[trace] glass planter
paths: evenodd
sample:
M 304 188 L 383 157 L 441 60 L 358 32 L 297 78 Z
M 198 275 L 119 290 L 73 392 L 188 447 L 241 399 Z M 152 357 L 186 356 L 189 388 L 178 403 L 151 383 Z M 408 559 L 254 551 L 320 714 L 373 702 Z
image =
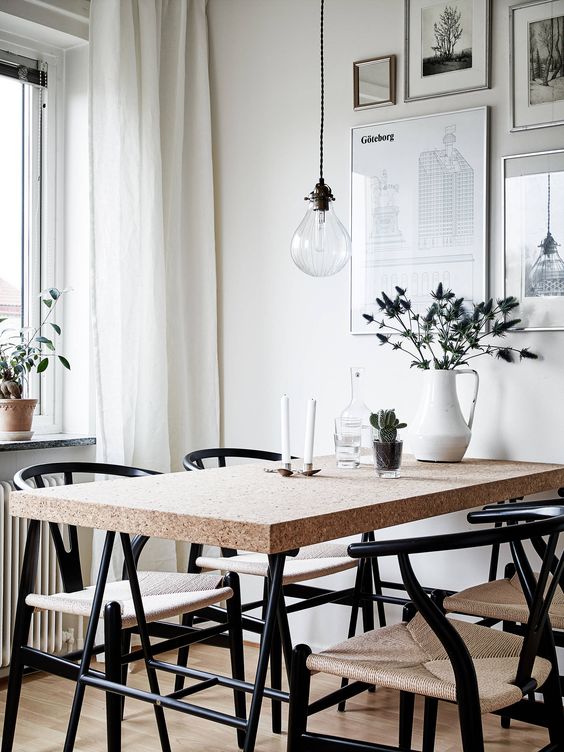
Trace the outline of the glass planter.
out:
M 396 478 L 400 477 L 400 469 L 403 445 L 403 441 L 399 440 L 394 442 L 382 442 L 374 437 L 373 442 L 374 467 L 378 476 L 384 478 Z

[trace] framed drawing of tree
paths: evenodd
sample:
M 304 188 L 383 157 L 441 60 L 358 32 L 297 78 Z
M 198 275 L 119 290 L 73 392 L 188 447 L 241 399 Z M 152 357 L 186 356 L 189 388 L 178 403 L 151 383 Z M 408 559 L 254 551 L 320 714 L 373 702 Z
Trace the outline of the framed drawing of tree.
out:
M 406 55 L 405 78 L 405 101 L 424 99 L 488 88 L 490 83 L 491 0 L 405 0 L 405 35 Z
M 510 7 L 511 91 L 511 130 L 516 131 L 564 124 L 564 0 L 538 0 Z

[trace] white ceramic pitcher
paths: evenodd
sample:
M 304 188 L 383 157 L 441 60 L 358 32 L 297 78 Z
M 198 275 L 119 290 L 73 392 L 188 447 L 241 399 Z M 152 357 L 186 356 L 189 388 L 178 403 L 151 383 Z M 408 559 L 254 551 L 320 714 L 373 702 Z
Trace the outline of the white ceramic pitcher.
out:
M 423 371 L 424 389 L 420 405 L 410 431 L 410 445 L 416 459 L 425 461 L 446 462 L 458 462 L 462 460 L 471 438 L 471 431 L 479 386 L 479 377 L 474 369 L 457 369 L 447 370 L 433 369 Z M 461 374 L 473 374 L 475 381 L 474 392 L 468 422 L 463 416 L 458 399 L 456 380 Z

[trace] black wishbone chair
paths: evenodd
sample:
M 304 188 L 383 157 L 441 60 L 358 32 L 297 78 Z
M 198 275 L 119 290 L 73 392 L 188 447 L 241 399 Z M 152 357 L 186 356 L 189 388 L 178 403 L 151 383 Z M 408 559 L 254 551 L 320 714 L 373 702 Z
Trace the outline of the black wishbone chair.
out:
M 559 535 L 564 529 L 564 506 L 524 507 L 508 505 L 469 513 L 468 520 L 477 523 L 508 523 L 503 527 L 410 539 L 353 544 L 348 548 L 352 557 L 397 556 L 403 581 L 414 608 L 404 622 L 356 637 L 314 655 L 307 645 L 299 645 L 294 652 L 290 690 L 288 752 L 411 752 L 414 694 L 426 697 L 423 749 L 428 752 L 434 749 L 434 729 L 438 700 L 457 703 L 463 752 L 484 752 L 481 715 L 492 713 L 547 727 L 550 741 L 540 752 L 562 752 L 564 715 L 562 704 L 555 645 L 548 612 L 564 570 L 564 556 L 556 554 Z M 414 572 L 410 558 L 414 554 L 498 545 L 509 543 L 517 572 L 531 615 L 521 636 L 447 617 L 439 606 L 423 589 Z M 371 684 L 399 690 L 402 715 L 398 747 L 327 736 L 307 731 L 308 717 L 361 692 Z M 353 683 L 309 704 L 310 675 L 317 672 L 349 678 Z M 523 543 L 547 538 L 539 574 L 535 576 Z M 543 694 L 544 704 L 524 699 L 537 690 Z
M 244 680 L 244 664 L 238 575 L 229 573 L 225 577 L 206 574 L 167 572 L 139 572 L 135 588 L 129 577 L 148 538 L 137 542 L 135 558 L 129 535 L 120 534 L 125 556 L 124 575 L 121 581 L 108 583 L 98 596 L 98 588 L 85 588 L 82 577 L 78 533 L 76 526 L 68 525 L 68 544 L 64 539 L 59 524 L 47 523 L 55 549 L 63 588 L 61 593 L 49 595 L 34 592 L 41 525 L 32 519 L 29 529 L 18 600 L 1 748 L 1 752 L 12 752 L 23 674 L 26 667 L 48 672 L 77 682 L 64 750 L 70 752 L 74 747 L 85 685 L 80 682 L 80 674 L 94 656 L 105 652 L 105 673 L 100 675 L 101 682 L 126 685 L 128 664 L 144 658 L 151 692 L 159 694 L 156 670 L 147 662 L 147 658 L 207 639 L 228 639 L 233 679 Z M 104 642 L 88 649 L 74 651 L 63 656 L 54 656 L 27 645 L 33 610 L 46 610 L 86 617 L 99 609 L 104 628 Z M 28 467 L 15 474 L 14 484 L 19 491 L 46 488 L 43 476 L 62 474 L 65 485 L 74 484 L 74 474 L 86 474 L 136 478 L 160 473 L 128 466 L 91 462 L 54 462 Z M 120 752 L 124 692 L 106 692 L 107 752 Z M 225 601 L 227 610 L 224 623 L 204 629 L 187 628 L 167 620 Z M 209 679 L 180 693 L 173 693 L 166 698 L 167 706 L 188 712 L 181 699 L 215 683 Z M 170 749 L 163 709 L 159 702 L 154 707 L 162 752 Z M 235 712 L 240 719 L 247 717 L 244 693 L 234 688 Z M 108 533 L 101 565 L 106 577 L 114 534 Z M 130 636 L 135 633 L 140 634 L 142 649 L 130 650 Z M 138 620 L 139 601 L 143 603 L 145 625 Z M 241 748 L 244 742 L 244 731 L 237 727 L 237 741 Z M 84 644 L 93 644 L 94 636 L 89 627 Z M 146 644 L 150 636 L 161 638 L 159 644 Z M 128 690 L 128 695 L 137 696 L 134 690 Z
M 446 612 L 463 614 L 480 618 L 482 623 L 492 624 L 501 622 L 505 631 L 509 631 L 521 634 L 529 616 L 529 611 L 526 596 L 521 586 L 518 574 L 513 563 L 508 563 L 505 568 L 504 577 L 500 579 L 491 579 L 487 582 L 467 588 L 462 591 L 444 596 L 439 592 L 436 599 Z M 564 577 L 561 578 L 550 608 L 549 614 L 556 647 L 564 648 Z M 560 498 L 556 499 L 517 503 L 511 504 L 512 508 L 529 509 L 551 506 L 560 506 L 564 504 L 564 489 L 559 489 Z M 540 559 L 546 555 L 546 543 L 541 539 L 532 539 L 532 544 Z M 556 571 L 558 561 L 555 557 L 551 564 L 551 574 Z M 509 727 L 509 719 L 502 717 L 503 726 Z M 497 505 L 487 505 L 484 510 L 497 509 Z M 561 676 L 561 685 L 564 696 L 564 677 Z
M 284 571 L 284 598 L 280 605 L 278 633 L 274 636 L 271 654 L 271 682 L 274 689 L 282 688 L 282 651 L 285 657 L 286 669 L 289 675 L 292 645 L 287 619 L 288 614 L 329 603 L 342 603 L 351 605 L 349 636 L 355 634 L 360 609 L 363 619 L 364 631 L 374 628 L 372 576 L 379 578 L 376 559 L 371 566 L 363 560 L 357 568 L 358 561 L 347 556 L 347 543 L 331 542 L 303 548 L 298 555 L 287 559 Z M 258 554 L 240 554 L 234 549 L 221 549 L 221 556 L 202 556 L 202 546 L 192 545 L 189 571 L 227 571 L 264 577 L 263 600 L 243 604 L 243 628 L 261 635 L 269 580 L 267 557 Z M 240 448 L 212 448 L 191 452 L 184 457 L 183 464 L 187 471 L 205 470 L 208 460 L 220 467 L 225 467 L 228 459 L 247 459 L 265 462 L 281 462 L 281 453 Z M 354 587 L 337 591 L 305 584 L 306 581 L 357 567 Z M 279 701 L 272 700 L 272 728 L 275 733 L 281 733 L 281 706 Z M 179 665 L 185 666 L 188 658 L 188 648 L 179 651 Z M 262 619 L 249 616 L 247 612 L 257 608 L 263 608 Z M 384 625 L 383 603 L 378 602 L 379 623 Z M 183 677 L 178 675 L 176 689 L 180 690 L 183 685 Z M 188 614 L 183 621 L 187 625 L 192 623 L 193 615 Z M 297 599 L 295 603 L 286 606 L 286 598 Z M 370 539 L 373 533 L 367 533 L 362 540 Z

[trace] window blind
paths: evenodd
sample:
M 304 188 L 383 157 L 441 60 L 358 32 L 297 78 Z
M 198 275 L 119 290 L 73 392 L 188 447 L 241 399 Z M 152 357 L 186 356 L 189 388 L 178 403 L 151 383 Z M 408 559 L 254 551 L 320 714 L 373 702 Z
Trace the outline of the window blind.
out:
M 22 83 L 26 83 L 44 88 L 47 88 L 47 64 L 41 61 L 15 54 L 4 50 L 0 50 L 0 75 L 17 79 Z

